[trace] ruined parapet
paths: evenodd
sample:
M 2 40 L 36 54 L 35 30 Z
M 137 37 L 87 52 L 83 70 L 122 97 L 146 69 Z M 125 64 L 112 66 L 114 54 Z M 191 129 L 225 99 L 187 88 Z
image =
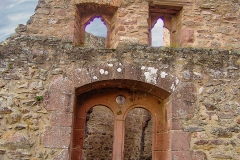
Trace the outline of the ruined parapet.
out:
M 85 27 L 96 17 L 100 17 L 107 28 L 106 47 L 109 48 L 116 48 L 120 43 L 143 44 L 151 45 L 151 30 L 158 19 L 161 18 L 164 23 L 164 27 L 168 29 L 170 33 L 170 40 L 171 46 L 193 47 L 239 49 L 240 45 L 239 41 L 240 37 L 239 35 L 240 17 L 239 1 L 214 1 L 208 2 L 197 0 L 198 1 L 188 0 L 186 1 L 180 0 L 105 0 L 101 1 L 85 0 L 60 1 L 56 2 L 45 0 L 39 0 L 39 2 L 35 13 L 30 19 L 27 24 L 27 29 L 20 34 L 39 35 L 58 37 L 72 41 L 75 46 L 84 46 Z

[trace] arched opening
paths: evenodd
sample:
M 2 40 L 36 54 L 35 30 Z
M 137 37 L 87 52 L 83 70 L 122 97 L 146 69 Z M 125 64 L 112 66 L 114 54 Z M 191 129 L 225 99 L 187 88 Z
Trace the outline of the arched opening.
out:
M 150 18 L 149 23 L 149 30 L 151 33 L 149 37 L 149 44 L 153 46 L 167 46 L 165 47 L 176 45 L 177 39 L 177 35 L 178 35 L 180 31 L 180 27 L 179 23 L 180 23 L 181 14 L 182 7 L 178 6 L 174 6 L 156 5 L 151 5 L 149 9 Z
M 86 31 L 85 35 L 84 46 L 87 47 L 91 47 L 104 48 L 106 45 L 107 29 L 108 31 L 106 24 L 105 24 L 103 19 L 99 16 L 96 16 L 89 20 L 85 27 L 85 31 Z
M 127 159 L 148 160 L 152 159 L 152 135 L 153 123 L 150 112 L 147 110 L 143 108 L 134 108 L 129 111 L 126 117 L 125 122 L 125 130 L 124 151 L 124 159 L 129 160 Z
M 95 31 L 94 34 L 99 33 L 98 34 L 94 36 L 102 36 L 104 32 L 106 38 L 105 42 L 105 46 L 103 47 L 110 48 L 110 33 L 111 35 L 110 29 L 112 21 L 112 18 L 115 13 L 117 9 L 117 7 L 109 5 L 104 4 L 88 3 L 82 3 L 77 5 L 75 17 L 74 32 L 74 44 L 77 46 L 89 46 L 83 42 L 85 42 L 85 27 L 89 24 L 91 25 L 90 22 L 93 21 L 92 24 Z M 104 25 L 103 27 L 97 24 Z M 90 26 L 90 29 L 91 31 L 91 27 Z M 99 20 L 100 17 L 100 22 Z M 97 20 L 96 22 L 94 21 Z M 97 27 L 102 27 L 100 28 Z
M 165 27 L 164 26 L 164 21 L 160 18 L 159 18 L 156 23 L 153 27 L 151 31 L 152 43 L 151 42 L 152 46 L 158 47 L 161 46 L 169 47 L 170 45 L 170 34 L 169 30 Z
M 98 159 L 111 160 L 112 158 L 113 145 L 114 129 L 114 116 L 111 110 L 105 106 L 99 105 L 91 108 L 87 113 L 86 118 L 86 122 L 84 136 L 83 157 L 83 159 Z
M 152 46 L 163 46 L 164 42 L 164 38 L 162 37 L 164 37 L 163 26 L 163 20 L 160 18 L 159 18 L 154 26 L 151 31 L 152 39 Z
M 169 134 L 167 131 L 168 126 L 167 107 L 169 93 L 162 89 L 156 88 L 150 84 L 129 80 L 116 80 L 114 81 L 104 81 L 92 83 L 90 86 L 86 85 L 76 90 L 76 103 L 74 111 L 73 132 L 71 150 L 71 159 L 74 160 L 91 159 L 95 159 L 93 154 L 97 153 L 92 149 L 95 147 L 89 145 L 88 139 L 85 139 L 85 135 L 91 137 L 93 132 L 90 131 L 91 126 L 96 126 L 99 122 L 102 124 L 101 120 L 98 119 L 96 123 L 91 119 L 91 115 L 105 115 L 105 112 L 96 112 L 90 109 L 94 106 L 108 106 L 114 116 L 114 120 L 107 120 L 108 124 L 106 125 L 113 124 L 114 126 L 113 145 L 107 148 L 101 146 L 97 147 L 97 151 L 103 148 L 109 151 L 104 154 L 104 156 L 109 155 L 109 158 L 102 158 L 104 159 L 152 159 L 156 160 L 160 157 L 164 157 L 168 155 L 169 143 Z M 128 130 L 131 130 L 131 126 L 135 125 L 135 124 L 139 126 L 134 129 L 139 130 L 133 137 L 129 137 L 128 133 L 133 134 Z M 100 131 L 93 130 L 100 136 L 102 136 L 102 128 L 104 125 L 100 127 L 92 127 Z M 132 139 L 136 145 L 134 149 L 126 148 L 126 145 L 129 145 L 133 143 L 128 139 Z M 142 122 L 140 123 L 133 123 L 133 120 L 127 121 L 130 114 L 130 118 L 135 117 L 135 122 Z M 86 156 L 88 151 L 91 157 Z M 91 144 L 95 144 L 95 141 L 91 141 Z M 89 150 L 85 151 L 88 146 Z M 125 135 L 127 140 L 125 143 Z M 111 147 L 113 152 L 110 152 Z M 127 123 L 125 125 L 125 119 Z M 134 158 L 132 156 L 134 152 Z M 136 107 L 139 108 L 132 109 Z

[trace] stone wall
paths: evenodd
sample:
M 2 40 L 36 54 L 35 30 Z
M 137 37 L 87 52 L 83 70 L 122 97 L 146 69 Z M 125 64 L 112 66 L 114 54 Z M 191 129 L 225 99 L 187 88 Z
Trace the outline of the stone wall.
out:
M 151 159 L 152 153 L 152 129 L 153 131 L 151 117 L 150 113 L 146 110 L 141 108 L 135 108 L 128 112 L 125 122 L 125 132 L 124 153 L 124 159 L 133 160 L 138 159 L 136 160 L 147 159 Z
M 169 132 L 172 136 L 168 140 L 175 157 L 188 159 L 196 157 L 203 157 L 203 159 L 238 159 L 240 155 L 240 101 L 239 94 L 240 87 L 239 75 L 240 55 L 238 51 L 228 50 L 181 48 L 154 48 L 142 45 L 119 45 L 117 49 L 96 49 L 77 47 L 73 47 L 72 42 L 65 39 L 40 36 L 20 36 L 14 39 L 10 39 L 0 46 L 0 135 L 0 158 L 4 160 L 13 159 L 55 159 L 68 159 L 69 155 L 68 149 L 71 144 L 71 132 L 73 107 L 75 91 L 67 89 L 73 85 L 75 89 L 84 84 L 89 84 L 106 80 L 129 79 L 158 87 L 171 94 L 171 104 L 172 110 L 168 108 L 167 119 L 173 120 Z M 154 91 L 154 87 L 149 91 L 155 95 L 162 94 Z
M 112 158 L 113 144 L 113 139 L 114 135 L 113 130 L 114 132 L 114 127 L 113 122 L 114 124 L 114 118 L 113 114 L 111 110 L 104 106 L 96 106 L 91 109 L 91 110 L 88 115 L 89 117 L 87 118 L 86 127 L 84 138 L 84 147 L 83 159 L 95 159 L 100 158 L 106 160 L 111 160 Z
M 38 35 L 47 36 L 49 35 L 65 39 L 72 41 L 76 45 L 83 45 L 84 41 L 84 29 L 87 21 L 96 16 L 101 16 L 108 28 L 107 45 L 108 48 L 116 48 L 119 43 L 130 43 L 151 44 L 151 37 L 150 33 L 153 24 L 156 19 L 154 18 L 162 18 L 165 24 L 164 26 L 170 30 L 171 36 L 171 46 L 210 48 L 235 49 L 239 50 L 240 46 L 240 33 L 239 29 L 240 23 L 240 15 L 239 0 L 190 0 L 186 1 L 180 0 L 155 0 L 151 1 L 145 0 L 119 0 L 103 1 L 81 0 L 62 1 L 40 0 L 35 13 L 27 23 L 27 27 L 23 30 L 18 30 L 18 34 L 29 35 Z M 79 7 L 79 6 L 88 6 L 86 9 Z

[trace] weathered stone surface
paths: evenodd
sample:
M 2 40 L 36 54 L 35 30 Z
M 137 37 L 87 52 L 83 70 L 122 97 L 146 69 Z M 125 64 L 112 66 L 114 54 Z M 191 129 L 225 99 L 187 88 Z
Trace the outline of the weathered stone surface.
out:
M 178 40 L 179 42 L 178 41 L 179 44 L 188 43 L 193 43 L 194 41 L 194 30 L 191 28 L 185 28 L 181 30 L 179 36 L 178 35 Z
M 43 144 L 44 142 L 44 147 L 51 148 L 63 148 L 61 149 L 67 148 L 69 147 L 71 139 L 70 140 L 71 134 L 71 128 L 69 127 L 48 127 L 45 133 L 44 132 Z
M 157 133 L 151 135 L 157 139 L 153 153 L 153 159 L 184 159 L 188 160 L 225 159 L 236 159 L 240 158 L 239 143 L 240 136 L 239 121 L 240 108 L 239 93 L 239 71 L 240 67 L 239 40 L 239 1 L 235 0 L 229 1 L 212 0 L 198 1 L 169 0 L 161 1 L 154 0 L 150 3 L 144 0 L 104 1 L 81 0 L 71 1 L 51 1 L 39 0 L 35 15 L 31 17 L 26 26 L 20 25 L 12 36 L 0 45 L 0 155 L 0 159 L 60 159 L 69 160 L 70 154 L 77 159 L 81 159 L 84 138 L 87 134 L 92 137 L 98 131 L 84 132 L 84 122 L 88 117 L 81 117 L 81 124 L 75 128 L 77 134 L 71 135 L 76 106 L 82 107 L 76 100 L 78 95 L 90 91 L 100 90 L 107 87 L 120 89 L 127 88 L 131 94 L 141 90 L 145 93 L 136 98 L 142 99 L 152 94 L 158 98 L 157 105 L 150 106 L 150 100 L 146 106 L 156 108 L 156 112 L 162 112 L 162 116 L 153 117 L 155 112 L 152 113 L 152 120 L 159 119 Z M 85 33 L 84 29 L 86 24 L 96 15 L 101 17 L 108 29 L 108 35 L 106 39 L 99 40 L 84 38 L 91 48 L 84 48 L 77 45 Z M 159 17 L 163 17 L 164 27 L 169 29 L 173 48 L 159 47 L 149 47 L 151 36 L 150 31 Z M 147 122 L 135 124 L 132 119 L 130 130 L 139 131 Z M 128 143 L 130 149 L 142 150 L 133 143 Z M 121 108 L 125 105 L 120 105 L 117 112 L 115 119 L 122 114 Z M 108 134 L 102 129 L 101 135 L 96 138 L 97 141 L 104 138 L 100 137 Z M 131 135 L 127 138 L 133 136 L 138 143 L 143 139 Z M 112 147 L 104 147 L 103 151 L 110 151 Z M 179 46 L 196 47 L 194 48 L 179 48 Z M 123 137 L 118 131 L 114 136 Z M 116 151 L 120 151 L 123 147 L 119 145 Z M 117 48 L 115 49 L 104 49 L 105 42 L 107 48 Z M 89 9 L 80 10 L 82 6 Z M 79 115 L 88 112 L 83 110 Z M 74 139 L 73 145 L 69 142 Z M 144 137 L 151 136 L 146 133 Z M 136 106 L 144 107 L 137 103 Z M 130 99 L 134 98 L 134 93 Z M 100 147 L 105 145 L 100 143 Z
M 61 151 L 58 155 L 53 158 L 53 160 L 65 160 L 69 158 L 69 150 L 65 149 Z
M 187 132 L 199 132 L 204 131 L 206 130 L 202 127 L 190 126 L 188 126 L 184 128 L 184 131 Z
M 191 153 L 192 155 L 191 156 L 192 160 L 207 160 L 207 157 L 205 153 L 201 151 L 195 151 Z
M 232 137 L 232 133 L 231 130 L 219 128 L 213 128 L 211 131 L 212 134 L 215 135 L 220 138 L 231 138 Z
M 23 149 L 30 149 L 31 145 L 32 145 L 29 141 L 27 135 L 24 134 L 19 132 L 8 132 L 4 134 L 3 134 L 1 138 L 0 143 L 1 146 L 10 150 Z
M 171 143 L 172 147 L 171 147 L 173 151 L 189 151 L 190 147 L 190 142 L 189 144 L 190 137 L 189 133 L 181 131 L 173 131 L 172 134 L 172 141 Z M 178 141 L 178 139 L 181 139 L 181 141 Z

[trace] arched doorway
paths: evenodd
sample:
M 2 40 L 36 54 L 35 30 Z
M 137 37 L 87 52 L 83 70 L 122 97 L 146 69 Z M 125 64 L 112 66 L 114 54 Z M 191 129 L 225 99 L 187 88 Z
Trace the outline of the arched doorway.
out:
M 167 127 L 166 108 L 164 104 L 164 99 L 148 92 L 143 91 L 139 90 L 131 90 L 127 88 L 105 87 L 86 92 L 78 95 L 76 99 L 77 99 L 74 113 L 73 134 L 71 152 L 71 160 L 79 160 L 83 158 L 84 146 L 85 140 L 84 142 L 84 137 L 86 130 L 86 118 L 90 108 L 98 105 L 107 106 L 112 112 L 114 116 L 114 130 L 113 155 L 112 159 L 117 160 L 121 160 L 125 159 L 124 145 L 125 133 L 126 131 L 125 122 L 127 115 L 132 109 L 137 107 L 144 108 L 149 112 L 148 115 L 151 115 L 152 126 L 150 140 L 152 143 L 150 149 L 152 159 L 156 160 L 160 157 L 165 157 L 166 152 L 165 152 L 168 147 L 169 140 L 165 139 L 167 132 Z M 97 157 L 100 159 L 102 157 Z

